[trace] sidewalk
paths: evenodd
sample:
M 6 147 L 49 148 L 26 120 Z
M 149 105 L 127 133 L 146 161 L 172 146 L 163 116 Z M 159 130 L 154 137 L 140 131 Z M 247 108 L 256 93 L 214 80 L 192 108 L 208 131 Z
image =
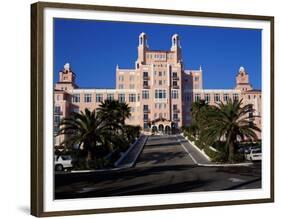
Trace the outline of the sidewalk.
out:
M 115 164 L 116 168 L 120 169 L 124 168 L 128 168 L 134 166 L 135 163 L 141 152 L 142 151 L 145 144 L 147 140 L 148 136 L 144 135 L 142 135 L 131 147 L 119 160 L 115 162 Z

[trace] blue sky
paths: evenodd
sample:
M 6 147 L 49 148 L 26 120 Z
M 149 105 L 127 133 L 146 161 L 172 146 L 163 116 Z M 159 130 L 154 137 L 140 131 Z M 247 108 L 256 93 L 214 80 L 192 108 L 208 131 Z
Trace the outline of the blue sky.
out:
M 240 66 L 244 66 L 250 76 L 250 80 L 254 88 L 261 89 L 261 30 L 256 30 L 229 28 L 222 28 L 191 26 L 156 24 L 117 22 L 86 20 L 62 19 L 55 19 L 54 50 L 55 63 L 54 70 L 54 82 L 58 82 L 58 73 L 66 62 L 70 63 L 73 70 L 77 76 L 77 83 L 80 87 L 103 88 L 115 88 L 115 71 L 117 63 L 120 68 L 134 68 L 134 64 L 137 58 L 138 37 L 141 32 L 145 32 L 148 37 L 148 44 L 150 49 L 159 50 L 169 50 L 171 46 L 171 37 L 175 32 L 180 36 L 185 69 L 198 69 L 201 64 L 203 73 L 204 88 L 213 89 L 233 88 L 235 85 L 235 76 Z

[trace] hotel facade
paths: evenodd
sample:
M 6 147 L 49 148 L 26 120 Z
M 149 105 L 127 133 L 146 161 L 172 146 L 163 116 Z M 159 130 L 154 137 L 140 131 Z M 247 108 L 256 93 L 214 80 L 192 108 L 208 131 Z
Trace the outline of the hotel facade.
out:
M 183 126 L 188 126 L 191 122 L 191 118 L 190 109 L 193 102 L 203 99 L 211 105 L 215 105 L 221 101 L 226 102 L 230 99 L 243 99 L 243 104 L 252 104 L 256 116 L 261 116 L 261 91 L 254 89 L 250 83 L 249 75 L 242 66 L 236 74 L 236 86 L 232 89 L 203 89 L 203 72 L 201 67 L 195 70 L 185 70 L 182 55 L 182 50 L 179 36 L 175 33 L 171 39 L 171 46 L 170 50 L 150 50 L 147 43 L 147 37 L 145 33 L 139 34 L 138 56 L 133 69 L 122 69 L 117 64 L 116 71 L 116 85 L 115 89 L 87 89 L 81 88 L 75 83 L 76 75 L 72 70 L 69 63 L 64 65 L 64 69 L 59 72 L 59 81 L 55 83 L 54 92 L 54 134 L 58 129 L 59 123 L 63 117 L 67 117 L 73 112 L 77 112 L 82 111 L 86 108 L 93 110 L 97 108 L 101 102 L 107 99 L 125 102 L 131 107 L 131 117 L 126 120 L 126 124 L 136 125 L 140 125 L 144 131 L 151 131 L 170 132 L 172 128 L 179 128 Z M 261 128 L 261 117 L 253 117 L 251 121 Z M 55 139 L 55 147 L 63 140 L 64 136 L 57 136 Z M 257 133 L 259 137 L 261 133 Z

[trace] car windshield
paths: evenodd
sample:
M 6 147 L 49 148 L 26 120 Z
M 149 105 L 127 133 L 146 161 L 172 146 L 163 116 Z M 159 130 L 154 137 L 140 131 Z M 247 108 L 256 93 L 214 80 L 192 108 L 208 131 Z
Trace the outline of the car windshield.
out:
M 63 155 L 61 156 L 62 160 L 71 160 L 71 156 L 69 155 Z
M 256 149 L 251 152 L 253 153 L 261 153 L 261 149 Z

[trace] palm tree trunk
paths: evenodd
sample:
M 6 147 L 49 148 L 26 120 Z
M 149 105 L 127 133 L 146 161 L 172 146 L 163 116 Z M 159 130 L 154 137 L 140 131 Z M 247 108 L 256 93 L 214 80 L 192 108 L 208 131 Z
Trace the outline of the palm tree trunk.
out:
M 233 143 L 230 139 L 229 146 L 228 161 L 233 162 L 234 160 L 234 141 Z

